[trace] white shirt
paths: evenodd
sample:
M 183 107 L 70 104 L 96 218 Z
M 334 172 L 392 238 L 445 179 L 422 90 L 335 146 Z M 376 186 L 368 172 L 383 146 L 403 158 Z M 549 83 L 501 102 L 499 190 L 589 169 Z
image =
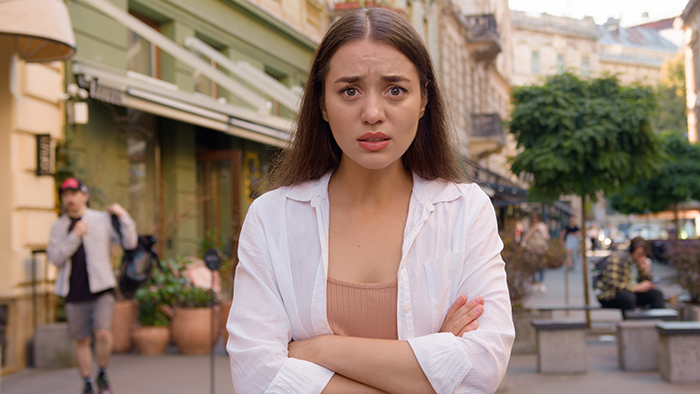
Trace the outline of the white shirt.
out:
M 398 272 L 397 325 L 399 339 L 408 341 L 423 371 L 438 394 L 455 393 L 494 393 L 506 371 L 514 336 L 514 328 L 503 260 L 500 256 L 503 244 L 498 234 L 494 209 L 485 193 L 477 185 L 427 181 L 415 175 L 402 246 L 402 257 Z M 328 269 L 329 200 L 327 190 L 330 173 L 320 179 L 295 186 L 281 188 L 263 195 L 251 205 L 243 225 L 239 243 L 233 302 L 227 325 L 230 335 L 227 347 L 231 363 L 233 386 L 237 393 L 321 393 L 335 372 L 313 363 L 288 357 L 288 342 L 332 333 L 326 317 L 326 284 Z M 461 293 L 469 300 L 483 296 L 485 311 L 479 319 L 479 328 L 458 338 L 450 333 L 439 333 L 448 309 Z

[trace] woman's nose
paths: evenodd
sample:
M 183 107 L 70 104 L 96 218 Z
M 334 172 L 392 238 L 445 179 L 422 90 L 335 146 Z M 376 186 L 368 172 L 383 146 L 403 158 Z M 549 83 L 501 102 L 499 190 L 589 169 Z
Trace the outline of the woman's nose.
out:
M 365 97 L 362 114 L 362 119 L 363 123 L 372 124 L 380 123 L 384 121 L 385 117 L 384 104 L 381 98 L 378 94 L 370 94 Z

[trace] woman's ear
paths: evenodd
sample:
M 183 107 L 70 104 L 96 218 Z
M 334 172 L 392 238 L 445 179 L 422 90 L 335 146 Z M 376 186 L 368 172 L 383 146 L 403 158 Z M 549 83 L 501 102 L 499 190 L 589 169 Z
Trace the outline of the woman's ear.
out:
M 420 114 L 419 118 L 422 118 L 424 114 L 428 101 L 428 99 L 426 98 L 422 98 L 421 101 Z
M 322 99 L 319 105 L 321 112 L 322 118 L 327 122 L 328 122 L 328 118 L 326 110 L 325 105 Z

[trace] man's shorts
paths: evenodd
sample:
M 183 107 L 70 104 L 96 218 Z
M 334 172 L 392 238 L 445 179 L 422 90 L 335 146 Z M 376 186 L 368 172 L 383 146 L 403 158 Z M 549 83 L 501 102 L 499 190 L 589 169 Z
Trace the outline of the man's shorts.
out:
M 111 330 L 111 326 L 115 300 L 114 295 L 110 292 L 106 292 L 94 300 L 82 302 L 66 303 L 65 307 L 67 319 L 69 337 L 74 340 L 84 339 L 90 337 L 95 330 Z

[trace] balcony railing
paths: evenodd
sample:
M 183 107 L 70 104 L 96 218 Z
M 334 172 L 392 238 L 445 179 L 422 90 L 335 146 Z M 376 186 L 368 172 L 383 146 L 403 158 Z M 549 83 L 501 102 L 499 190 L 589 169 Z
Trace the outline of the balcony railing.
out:
M 501 117 L 497 114 L 479 114 L 477 115 L 471 115 L 472 123 L 472 130 L 470 134 L 470 145 L 473 157 L 482 158 L 499 151 L 504 147 L 506 143 L 504 138 Z
M 468 39 L 470 48 L 476 55 L 478 60 L 493 60 L 502 50 L 500 41 L 499 29 L 494 14 L 486 14 L 484 15 L 465 15 L 465 23 L 468 28 Z

